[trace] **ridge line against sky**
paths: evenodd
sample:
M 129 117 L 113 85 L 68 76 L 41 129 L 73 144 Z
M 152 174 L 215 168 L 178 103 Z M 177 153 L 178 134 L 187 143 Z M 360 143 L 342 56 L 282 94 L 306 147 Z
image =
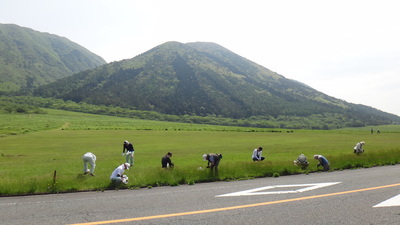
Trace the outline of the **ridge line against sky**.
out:
M 366 105 L 400 116 L 400 105 L 394 101 L 400 95 L 400 36 L 398 2 L 394 0 L 341 0 L 331 1 L 309 0 L 284 0 L 280 1 L 264 0 L 231 1 L 223 0 L 214 1 L 160 0 L 141 1 L 137 0 L 36 0 L 3 0 L 0 4 L 0 23 L 17 25 L 65 37 L 102 57 L 108 62 L 131 58 L 167 41 L 190 42 L 214 42 L 248 59 L 288 78 L 299 81 L 333 97 L 353 103 Z

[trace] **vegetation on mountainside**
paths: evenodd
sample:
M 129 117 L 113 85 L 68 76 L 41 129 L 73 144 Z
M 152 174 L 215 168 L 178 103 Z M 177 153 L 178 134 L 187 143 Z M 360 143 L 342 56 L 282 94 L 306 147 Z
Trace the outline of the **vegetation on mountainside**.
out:
M 104 59 L 92 53 L 83 47 L 63 37 L 47 33 L 40 32 L 10 24 L 0 24 L 0 93 L 7 93 L 21 91 L 26 91 L 44 84 L 47 84 L 61 78 L 66 77 L 78 72 L 94 68 L 98 66 L 106 63 Z
M 183 44 L 175 42 L 169 42 L 152 49 L 134 58 L 112 63 L 59 80 L 49 85 L 41 86 L 33 92 L 37 96 L 58 98 L 75 102 L 156 112 L 164 114 L 181 116 L 192 115 L 203 118 L 215 116 L 240 120 L 254 118 L 267 121 L 271 118 L 284 118 L 292 120 L 304 120 L 299 123 L 307 124 L 308 118 L 316 116 L 327 117 L 323 120 L 338 119 L 344 121 L 337 125 L 331 123 L 327 128 L 347 126 L 360 126 L 374 124 L 392 124 L 400 121 L 400 117 L 365 106 L 353 104 L 331 97 L 319 92 L 304 84 L 286 78 L 233 53 L 218 45 L 211 43 L 195 43 Z
M 259 128 L 304 129 L 321 129 L 325 130 L 336 129 L 346 127 L 358 127 L 385 124 L 384 121 L 378 121 L 372 120 L 368 123 L 364 123 L 359 120 L 353 120 L 346 118 L 339 114 L 323 113 L 325 114 L 316 114 L 306 117 L 284 116 L 273 117 L 271 116 L 262 116 L 239 119 L 235 119 L 212 115 L 202 117 L 194 115 L 186 115 L 180 116 L 163 114 L 155 112 L 136 110 L 118 107 L 100 106 L 83 103 L 77 103 L 70 101 L 64 101 L 59 99 L 21 96 L 16 97 L 0 97 L 0 113 L 13 113 L 28 114 L 37 113 L 46 114 L 45 108 L 57 109 L 95 114 L 114 116 L 128 118 L 163 121 L 177 122 L 195 124 L 202 124 Z M 8 131 L 12 133 L 19 131 Z M 24 129 L 24 133 L 28 132 Z M 256 129 L 251 130 L 256 132 Z
M 352 104 L 330 97 L 299 82 L 288 79 L 248 60 L 216 44 L 202 42 L 183 44 L 176 42 L 169 42 L 154 48 L 134 58 L 108 64 L 101 66 L 105 61 L 82 47 L 62 37 L 12 25 L 0 25 L 0 94 L 9 96 L 22 95 L 29 95 L 33 89 L 36 96 L 62 99 L 66 101 L 44 100 L 33 100 L 34 104 L 30 102 L 32 98 L 17 97 L 15 101 L 20 105 L 8 106 L 2 110 L 10 112 L 28 113 L 41 111 L 37 107 L 52 108 L 136 118 L 235 126 L 282 128 L 333 129 L 342 127 L 400 123 L 400 117 L 365 106 Z

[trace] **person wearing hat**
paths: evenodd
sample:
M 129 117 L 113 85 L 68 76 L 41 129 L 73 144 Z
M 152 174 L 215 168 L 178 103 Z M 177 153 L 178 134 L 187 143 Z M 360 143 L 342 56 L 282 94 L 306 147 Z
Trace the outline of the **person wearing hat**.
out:
M 262 152 L 263 148 L 261 147 L 256 148 L 258 149 L 254 149 L 253 153 L 252 158 L 254 162 L 258 161 L 262 161 L 266 158 L 264 157 L 262 157 Z
M 222 157 L 222 154 L 208 153 L 210 154 L 205 154 L 203 155 L 203 159 L 204 161 L 208 161 L 208 165 L 207 168 L 210 168 L 211 173 L 212 173 L 216 176 L 218 176 L 218 166 Z
M 298 156 L 297 160 L 294 161 L 294 164 L 297 166 L 301 166 L 302 169 L 307 169 L 307 168 L 309 164 L 308 160 L 307 162 L 307 157 L 303 154 L 302 154 Z
M 163 156 L 161 160 L 162 168 L 169 169 L 169 168 L 173 168 L 174 166 L 174 164 L 172 163 L 170 158 L 172 157 L 172 153 L 170 152 L 169 152 L 164 156 Z
M 365 145 L 365 143 L 366 142 L 362 141 L 358 143 L 357 143 L 355 147 L 354 148 L 354 153 L 358 155 L 364 152 L 363 145 Z
M 127 179 L 128 179 L 126 175 L 123 175 L 125 171 L 125 170 L 129 170 L 130 166 L 130 164 L 128 163 L 124 163 L 117 167 L 113 172 L 110 177 L 111 182 L 117 185 L 118 185 L 123 182 L 124 183 L 126 183 Z
M 322 170 L 327 171 L 330 169 L 330 165 L 329 162 L 324 156 L 320 155 L 314 155 L 314 159 L 319 160 L 319 163 L 317 165 L 317 169 L 320 165 L 321 166 L 325 169 Z
M 131 143 L 126 140 L 125 140 L 123 144 L 123 151 L 122 156 L 124 156 L 126 154 L 126 163 L 130 163 L 128 164 L 132 165 L 134 164 L 134 148 L 132 144 L 133 143 Z M 126 149 L 126 152 L 125 151 Z
M 90 175 L 93 176 L 94 176 L 94 171 L 96 164 L 95 165 L 96 160 L 96 156 L 92 153 L 91 152 L 87 152 L 82 156 L 83 164 L 84 168 L 83 169 L 84 174 L 88 174 L 90 170 Z M 90 164 L 91 167 L 89 171 L 88 166 L 88 165 L 86 164 Z

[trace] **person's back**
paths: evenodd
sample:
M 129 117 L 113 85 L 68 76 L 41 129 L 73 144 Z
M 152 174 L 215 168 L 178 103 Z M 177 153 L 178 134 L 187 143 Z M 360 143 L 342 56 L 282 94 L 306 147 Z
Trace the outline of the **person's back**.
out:
M 111 182 L 115 185 L 119 185 L 121 183 L 127 183 L 128 177 L 125 175 L 124 174 L 125 170 L 129 170 L 130 164 L 128 163 L 124 163 L 116 168 L 112 173 L 110 177 Z
M 303 164 L 306 163 L 307 163 L 307 159 L 305 155 L 304 154 L 300 154 L 302 155 L 298 156 L 298 159 L 297 159 L 299 163 Z
M 324 156 L 320 155 L 319 158 L 322 165 L 329 165 L 329 162 Z
M 90 172 L 90 175 L 94 176 L 94 170 L 96 166 L 96 157 L 93 153 L 89 152 L 86 152 L 82 157 L 82 159 L 84 164 L 84 168 L 83 170 L 84 174 L 86 174 Z M 91 167 L 89 171 L 87 164 L 89 163 L 91 166 Z
M 319 165 L 318 163 L 317 167 L 319 166 L 323 166 L 324 170 L 324 171 L 328 171 L 330 169 L 330 165 L 329 162 L 324 156 L 320 155 L 314 155 L 314 159 L 318 160 L 319 161 Z
M 366 142 L 362 141 L 358 143 L 357 143 L 355 147 L 354 148 L 354 153 L 356 154 L 360 154 L 364 152 L 363 146 L 365 143 Z
M 123 165 L 124 167 L 123 163 L 122 165 L 118 166 L 112 173 L 110 177 L 110 179 L 112 179 L 116 177 L 120 177 L 124 172 Z
M 297 165 L 299 165 L 303 168 L 301 169 L 306 169 L 308 167 L 309 163 L 307 160 L 306 156 L 304 154 L 300 154 L 302 155 L 298 156 L 297 161 L 295 161 Z
M 164 156 L 163 156 L 161 160 L 162 168 L 171 168 L 175 165 L 172 162 L 170 158 L 172 157 L 172 153 L 170 152 L 169 152 Z

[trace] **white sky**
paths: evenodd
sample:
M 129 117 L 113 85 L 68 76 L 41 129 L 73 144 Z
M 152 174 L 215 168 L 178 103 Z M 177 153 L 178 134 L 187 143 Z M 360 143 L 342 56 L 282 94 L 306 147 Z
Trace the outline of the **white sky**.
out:
M 396 0 L 243 0 L 70 0 L 0 0 L 0 23 L 10 23 L 65 37 L 79 44 L 110 62 L 130 58 L 168 41 L 176 41 L 184 43 L 199 41 L 217 43 L 238 54 L 284 76 L 304 83 L 328 95 L 354 103 L 367 105 L 400 116 L 400 106 L 395 99 L 400 96 L 400 3 Z

